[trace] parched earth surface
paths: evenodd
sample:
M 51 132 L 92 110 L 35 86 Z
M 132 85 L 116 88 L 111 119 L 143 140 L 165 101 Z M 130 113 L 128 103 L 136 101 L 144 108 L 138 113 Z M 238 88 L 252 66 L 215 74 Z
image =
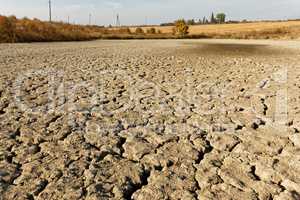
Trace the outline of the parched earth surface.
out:
M 0 44 L 0 199 L 6 200 L 83 199 L 89 200 L 116 199 L 155 200 L 165 199 L 204 200 L 239 200 L 243 199 L 260 200 L 300 200 L 300 42 L 197 40 L 155 40 L 151 41 L 102 41 L 70 43 L 18 44 Z

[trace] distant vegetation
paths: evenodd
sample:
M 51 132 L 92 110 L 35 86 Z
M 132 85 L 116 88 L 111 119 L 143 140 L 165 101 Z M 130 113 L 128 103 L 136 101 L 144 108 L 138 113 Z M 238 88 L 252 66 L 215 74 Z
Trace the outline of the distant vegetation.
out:
M 14 16 L 7 17 L 0 15 L 0 42 L 10 43 L 19 42 L 35 42 L 68 41 L 82 41 L 98 39 L 137 39 L 160 38 L 165 38 L 166 36 L 158 34 L 162 34 L 154 28 L 151 28 L 145 33 L 142 28 L 137 28 L 135 32 L 132 32 L 129 27 L 106 28 L 99 26 L 91 26 L 77 25 L 60 22 L 47 22 L 36 19 L 27 19 L 29 18 L 18 19 Z
M 36 19 L 27 19 L 29 18 L 18 19 L 14 16 L 8 17 L 0 15 L 0 42 L 12 43 L 17 42 L 35 42 L 58 41 L 81 41 L 99 39 L 166 39 L 189 38 L 216 38 L 249 39 L 292 39 L 300 37 L 300 20 L 280 21 L 253 22 L 247 21 L 226 21 L 226 16 L 223 12 L 216 15 L 213 12 L 209 20 L 205 17 L 201 20 L 196 20 L 192 19 L 188 20 L 181 19 L 171 23 L 161 24 L 161 26 L 131 27 L 116 27 L 110 26 L 106 28 L 102 26 L 91 26 L 77 25 L 60 22 L 47 22 Z
M 198 25 L 215 24 L 219 24 L 230 23 L 233 21 L 226 21 L 226 14 L 224 13 L 217 13 L 216 15 L 213 13 L 212 13 L 209 21 L 206 17 L 204 17 L 201 19 L 195 20 L 197 19 L 191 19 L 185 20 L 186 24 L 189 25 Z M 175 22 L 168 22 L 166 23 L 161 23 L 160 26 L 175 26 Z M 235 21 L 235 23 L 239 23 L 239 21 Z
M 64 23 L 56 22 L 48 23 L 50 22 L 44 22 L 37 19 L 30 20 L 26 18 L 18 19 L 13 16 L 10 17 L 0 16 L 0 42 L 31 42 L 54 41 L 73 41 L 90 40 L 99 38 L 104 31 L 103 27 L 91 26 L 87 26 L 73 25 Z

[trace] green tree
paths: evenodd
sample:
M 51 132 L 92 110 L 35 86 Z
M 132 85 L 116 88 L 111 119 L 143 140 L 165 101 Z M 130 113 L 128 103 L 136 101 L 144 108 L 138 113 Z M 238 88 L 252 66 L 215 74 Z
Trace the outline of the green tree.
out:
M 226 19 L 226 15 L 223 13 L 218 13 L 216 17 L 218 23 L 225 23 Z
M 176 21 L 175 22 L 175 26 L 174 33 L 180 36 L 181 37 L 183 37 L 189 33 L 189 31 L 188 33 L 189 27 L 184 19 L 180 19 Z

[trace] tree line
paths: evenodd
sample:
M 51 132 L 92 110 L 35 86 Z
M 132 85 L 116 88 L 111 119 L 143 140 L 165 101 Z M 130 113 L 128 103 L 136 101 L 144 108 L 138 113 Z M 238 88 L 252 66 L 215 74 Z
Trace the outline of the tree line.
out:
M 203 19 L 194 20 L 196 19 L 191 19 L 185 20 L 186 24 L 189 25 L 193 25 L 210 24 L 221 24 L 226 23 L 226 14 L 224 13 L 217 13 L 216 15 L 213 13 L 212 13 L 209 19 L 206 17 L 201 18 Z M 159 24 L 162 26 L 174 26 L 175 24 L 175 22 L 171 22 L 169 23 L 165 23 Z

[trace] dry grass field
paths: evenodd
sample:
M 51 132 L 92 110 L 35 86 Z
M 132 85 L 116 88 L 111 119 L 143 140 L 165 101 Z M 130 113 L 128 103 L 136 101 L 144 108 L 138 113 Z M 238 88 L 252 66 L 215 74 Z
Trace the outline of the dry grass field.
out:
M 285 21 L 283 22 L 255 22 L 249 23 L 227 24 L 205 25 L 198 25 L 190 26 L 189 32 L 191 37 L 194 36 L 201 36 L 208 38 L 225 38 L 248 39 L 296 39 L 300 38 L 300 21 Z M 173 27 L 171 26 L 164 26 L 166 27 L 157 26 L 156 29 L 161 31 L 161 33 L 166 34 L 171 34 Z M 145 32 L 150 27 L 143 27 Z M 135 30 L 135 28 L 131 28 L 131 32 Z
M 121 27 L 105 28 L 101 26 L 94 26 L 76 25 L 59 22 L 55 22 L 51 23 L 35 19 L 31 20 L 26 18 L 22 19 L 18 19 L 14 16 L 8 17 L 0 15 L 0 43 L 31 42 L 70 41 L 77 41 L 101 39 L 168 39 L 189 38 L 193 39 L 206 38 L 229 39 L 300 39 L 300 21 L 264 22 L 253 22 L 233 24 L 221 24 L 199 25 L 190 26 L 188 35 L 181 36 L 173 34 L 174 26 L 166 26 L 130 27 Z

